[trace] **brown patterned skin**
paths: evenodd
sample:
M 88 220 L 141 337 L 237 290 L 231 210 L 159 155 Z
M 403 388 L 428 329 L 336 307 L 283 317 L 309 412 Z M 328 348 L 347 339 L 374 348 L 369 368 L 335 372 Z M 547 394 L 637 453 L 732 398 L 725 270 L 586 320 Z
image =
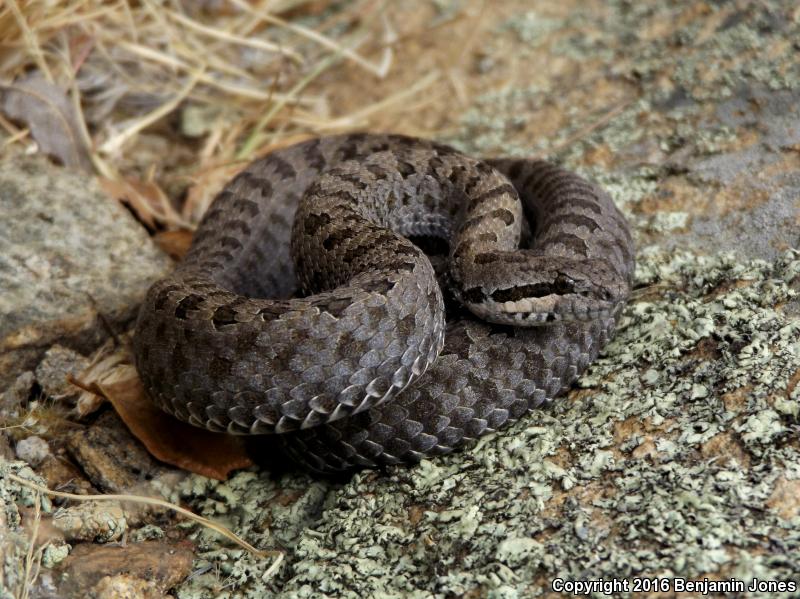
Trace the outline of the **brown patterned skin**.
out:
M 151 287 L 139 313 L 134 344 L 136 364 L 148 394 L 161 408 L 194 425 L 239 434 L 278 433 L 292 457 L 318 471 L 416 461 L 425 456 L 447 453 L 464 442 L 501 427 L 563 391 L 596 356 L 610 336 L 628 295 L 633 268 L 633 248 L 627 224 L 606 194 L 575 175 L 546 162 L 509 159 L 480 162 L 437 143 L 399 136 L 355 134 L 310 140 L 278 151 L 246 167 L 217 197 L 199 227 L 188 254 L 172 275 Z M 438 268 L 407 237 L 429 242 L 437 238 L 450 248 L 447 266 Z

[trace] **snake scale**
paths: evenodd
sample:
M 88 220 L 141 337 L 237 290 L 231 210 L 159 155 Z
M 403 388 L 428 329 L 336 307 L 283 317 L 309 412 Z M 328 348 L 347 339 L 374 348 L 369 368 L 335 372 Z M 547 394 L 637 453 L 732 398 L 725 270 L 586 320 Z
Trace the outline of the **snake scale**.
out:
M 635 255 L 627 224 L 607 194 L 576 175 L 545 161 L 516 159 L 476 160 L 438 143 L 396 135 L 354 134 L 311 139 L 276 151 L 250 164 L 219 193 L 201 222 L 186 257 L 170 276 L 152 285 L 140 310 L 134 336 L 135 361 L 147 394 L 165 411 L 196 426 L 238 434 L 278 433 L 288 454 L 317 471 L 417 461 L 426 456 L 448 453 L 461 444 L 506 425 L 565 390 L 598 354 L 611 335 L 630 290 Z

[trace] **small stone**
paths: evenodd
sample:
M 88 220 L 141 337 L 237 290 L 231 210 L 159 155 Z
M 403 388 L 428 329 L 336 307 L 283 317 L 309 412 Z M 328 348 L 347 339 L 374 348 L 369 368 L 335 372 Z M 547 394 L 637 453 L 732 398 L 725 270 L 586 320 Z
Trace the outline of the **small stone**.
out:
M 69 554 L 71 547 L 70 545 L 65 543 L 57 544 L 50 543 L 45 548 L 42 555 L 42 565 L 47 568 L 52 568 L 65 559 Z
M 54 453 L 48 454 L 43 461 L 36 466 L 37 473 L 45 479 L 49 488 L 77 494 L 93 494 L 97 492 L 86 478 L 83 472 L 73 464 L 71 460 L 65 459 L 64 455 L 60 455 L 58 450 Z
M 95 487 L 111 493 L 123 493 L 135 486 L 144 478 L 151 478 L 161 470 L 160 466 L 139 441 L 133 436 L 115 413 L 107 410 L 95 421 L 94 426 L 70 434 L 66 439 L 66 449 Z
M 128 530 L 128 523 L 125 512 L 119 503 L 114 501 L 86 501 L 76 505 L 61 509 L 52 517 L 51 524 L 62 533 L 67 541 L 89 541 L 94 540 L 104 542 L 119 541 Z
M 77 376 L 88 367 L 89 361 L 86 357 L 68 348 L 58 345 L 54 345 L 45 354 L 35 371 L 36 380 L 42 388 L 44 394 L 51 398 L 58 399 L 77 394 L 79 390 L 68 382 L 68 375 Z
M 62 563 L 59 569 L 61 576 L 56 582 L 58 589 L 53 596 L 66 597 L 160 597 L 190 574 L 193 556 L 191 545 L 184 543 L 175 544 L 153 541 L 131 543 L 124 546 L 101 546 L 86 543 L 78 545 Z M 123 594 L 132 589 L 133 594 Z
M 130 538 L 132 542 L 136 543 L 148 540 L 154 540 L 164 538 L 165 534 L 163 529 L 155 525 L 149 524 L 137 529 L 131 533 Z
M 41 463 L 50 453 L 50 448 L 45 440 L 37 436 L 32 436 L 18 442 L 16 446 L 16 453 L 18 458 L 26 462 L 30 465 L 34 467 Z

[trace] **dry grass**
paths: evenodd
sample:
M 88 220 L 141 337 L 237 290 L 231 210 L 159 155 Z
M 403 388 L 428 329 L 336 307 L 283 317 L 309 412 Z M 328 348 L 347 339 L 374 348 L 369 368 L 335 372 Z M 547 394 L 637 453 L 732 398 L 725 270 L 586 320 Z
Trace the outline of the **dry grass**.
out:
M 40 507 L 40 494 L 63 498 L 81 502 L 93 501 L 98 502 L 128 502 L 171 510 L 184 517 L 198 523 L 202 526 L 217 533 L 238 545 L 260 559 L 274 559 L 273 563 L 268 570 L 267 576 L 271 576 L 276 571 L 283 559 L 283 552 L 274 550 L 262 550 L 256 548 L 224 526 L 200 516 L 182 507 L 159 498 L 127 494 L 80 495 L 52 490 L 25 479 L 10 472 L 6 472 L 2 474 L 17 484 L 31 489 L 37 492 L 34 516 L 31 531 L 31 542 L 26 556 L 25 569 L 26 586 L 33 583 L 38 573 L 41 556 L 36 557 L 36 552 L 41 553 L 41 547 L 35 551 L 34 546 L 41 520 Z
M 463 98 L 463 89 L 446 64 L 464 58 L 463 44 L 432 69 L 419 68 L 415 74 L 398 73 L 398 64 L 412 62 L 415 38 L 480 16 L 479 9 L 430 23 L 434 3 L 420 2 L 418 21 L 392 14 L 399 7 L 388 0 L 354 0 L 340 4 L 323 0 L 209 0 L 194 2 L 175 0 L 53 0 L 44 4 L 33 0 L 6 0 L 0 7 L 0 86 L 10 90 L 34 74 L 43 80 L 34 90 L 44 112 L 56 113 L 61 135 L 74 138 L 69 150 L 87 153 L 74 163 L 88 165 L 116 197 L 124 197 L 147 224 L 155 228 L 192 228 L 221 184 L 246 161 L 271 149 L 313 134 L 337 132 L 402 121 L 402 114 L 448 95 L 441 92 L 442 82 Z M 36 125 L 0 112 L 0 148 L 48 149 Z M 338 84 L 356 86 L 346 102 L 330 100 Z

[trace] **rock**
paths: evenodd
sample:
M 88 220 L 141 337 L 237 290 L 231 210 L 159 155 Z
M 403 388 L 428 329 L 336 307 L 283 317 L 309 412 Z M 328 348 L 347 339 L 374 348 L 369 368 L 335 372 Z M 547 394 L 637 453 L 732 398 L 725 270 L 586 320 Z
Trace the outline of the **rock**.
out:
M 110 542 L 119 540 L 128 532 L 128 521 L 126 517 L 126 512 L 118 501 L 83 501 L 73 505 L 60 509 L 53 515 L 50 522 L 54 528 L 61 532 L 66 541 L 89 541 Z
M 71 375 L 77 377 L 89 364 L 89 359 L 71 349 L 58 345 L 54 345 L 46 351 L 43 358 L 35 370 L 36 379 L 45 395 L 53 399 L 61 399 L 71 395 L 76 395 L 80 390 L 68 382 L 67 377 Z
M 188 543 L 174 544 L 158 541 L 146 541 L 120 547 L 98 546 L 87 544 L 78 545 L 59 566 L 60 578 L 57 584 L 59 597 L 92 597 L 102 598 L 133 597 L 151 599 L 164 597 L 167 591 L 175 586 L 190 573 L 192 564 L 192 548 Z
M 15 453 L 11 447 L 9 440 L 6 435 L 0 435 L 0 462 L 4 461 L 13 460 L 15 457 Z
M 5 389 L 0 396 L 0 416 L 2 420 L 6 420 L 10 417 L 18 418 L 20 409 L 28 403 L 35 380 L 34 372 L 26 371 L 21 374 Z
M 170 599 L 170 596 L 161 592 L 153 581 L 126 575 L 118 575 L 116 576 L 106 576 L 102 578 L 90 589 L 80 592 L 84 592 L 96 599 L 117 599 L 121 598 L 130 599 Z
M 42 158 L 16 158 L 0 162 L 0 241 L 0 351 L 0 390 L 25 370 L 32 368 L 52 343 L 59 342 L 87 354 L 107 335 L 98 313 L 119 330 L 131 319 L 149 285 L 171 267 L 170 261 L 153 243 L 146 232 L 122 206 L 102 193 L 94 181 L 83 175 L 53 166 Z
M 16 445 L 16 453 L 18 458 L 26 462 L 31 466 L 35 467 L 42 463 L 50 453 L 50 449 L 47 442 L 43 439 L 37 436 L 31 436 L 19 441 Z
M 66 444 L 68 451 L 96 487 L 110 493 L 122 493 L 127 492 L 146 480 L 152 478 L 163 469 L 155 459 L 151 457 L 140 442 L 134 438 L 116 414 L 111 411 L 105 411 L 88 429 L 76 431 L 67 437 Z
M 64 449 L 57 449 L 54 453 L 48 454 L 45 458 L 36 468 L 37 473 L 45 479 L 49 488 L 76 494 L 93 494 L 98 492 L 86 478 L 83 472 L 77 468 L 75 464 L 63 455 Z

